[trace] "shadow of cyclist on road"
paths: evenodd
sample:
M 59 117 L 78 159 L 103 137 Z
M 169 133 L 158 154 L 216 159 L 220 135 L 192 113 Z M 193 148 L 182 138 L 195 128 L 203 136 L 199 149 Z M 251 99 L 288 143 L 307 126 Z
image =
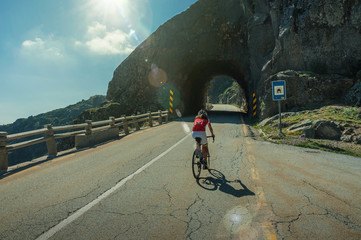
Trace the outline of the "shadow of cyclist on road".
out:
M 219 190 L 224 193 L 232 195 L 239 198 L 241 197 L 248 196 L 253 196 L 256 194 L 250 190 L 239 180 L 230 181 L 225 178 L 224 174 L 217 170 L 213 169 L 209 169 L 209 172 L 212 176 L 197 179 L 197 184 L 201 187 L 207 190 L 214 191 L 218 189 Z M 239 183 L 239 189 L 237 189 L 231 185 L 236 185 L 234 184 L 238 185 Z

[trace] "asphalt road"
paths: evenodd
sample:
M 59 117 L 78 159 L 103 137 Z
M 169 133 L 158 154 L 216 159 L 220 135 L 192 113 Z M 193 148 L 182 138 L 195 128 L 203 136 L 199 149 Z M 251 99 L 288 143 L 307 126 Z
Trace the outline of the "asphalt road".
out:
M 195 144 L 189 133 L 193 119 L 186 118 L 132 134 L 113 142 L 57 158 L 0 179 L 0 239 L 186 239 L 361 239 L 361 159 L 357 158 L 318 151 L 268 143 L 257 139 L 238 113 L 216 112 L 210 116 L 216 136 L 216 143 L 210 143 L 211 163 L 212 169 L 208 172 L 202 172 L 200 181 L 193 178 L 191 167 L 191 157 Z

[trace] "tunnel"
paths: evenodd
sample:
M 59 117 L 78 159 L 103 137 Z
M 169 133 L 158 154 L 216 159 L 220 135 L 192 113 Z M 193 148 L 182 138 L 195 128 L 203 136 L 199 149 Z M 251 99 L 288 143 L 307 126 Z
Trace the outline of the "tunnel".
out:
M 181 91 L 181 96 L 183 104 L 183 110 L 185 114 L 193 114 L 197 113 L 200 109 L 205 108 L 205 101 L 208 89 L 207 88 L 208 84 L 214 77 L 222 75 L 228 76 L 236 81 L 240 86 L 245 94 L 244 98 L 249 100 L 248 87 L 244 77 L 244 73 L 241 69 L 239 63 L 230 61 L 224 61 L 210 60 L 208 61 L 204 61 L 193 65 L 189 71 L 189 74 L 186 80 L 182 83 L 180 87 L 183 91 Z

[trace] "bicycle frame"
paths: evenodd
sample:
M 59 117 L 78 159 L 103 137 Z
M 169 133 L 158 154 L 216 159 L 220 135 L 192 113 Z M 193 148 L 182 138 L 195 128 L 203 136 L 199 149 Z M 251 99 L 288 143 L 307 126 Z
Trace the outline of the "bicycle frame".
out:
M 210 156 L 208 151 L 208 161 L 206 162 L 202 159 L 204 159 L 203 154 L 203 146 L 201 143 L 201 138 L 195 138 L 196 142 L 196 148 L 194 151 L 192 159 L 192 168 L 193 174 L 196 179 L 198 179 L 201 172 L 202 164 L 204 167 L 204 169 L 208 168 L 209 170 L 210 166 Z M 207 138 L 211 137 L 213 136 L 207 136 Z M 214 139 L 213 137 L 213 141 L 214 143 Z M 198 158 L 199 160 L 199 161 L 197 160 Z

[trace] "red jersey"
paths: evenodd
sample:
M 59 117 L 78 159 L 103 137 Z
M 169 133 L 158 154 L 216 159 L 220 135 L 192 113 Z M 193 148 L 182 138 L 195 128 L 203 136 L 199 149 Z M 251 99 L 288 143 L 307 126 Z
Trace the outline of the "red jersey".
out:
M 205 132 L 206 130 L 206 128 L 207 124 L 211 124 L 209 120 L 207 119 L 196 118 L 194 122 L 193 131 L 201 132 Z

